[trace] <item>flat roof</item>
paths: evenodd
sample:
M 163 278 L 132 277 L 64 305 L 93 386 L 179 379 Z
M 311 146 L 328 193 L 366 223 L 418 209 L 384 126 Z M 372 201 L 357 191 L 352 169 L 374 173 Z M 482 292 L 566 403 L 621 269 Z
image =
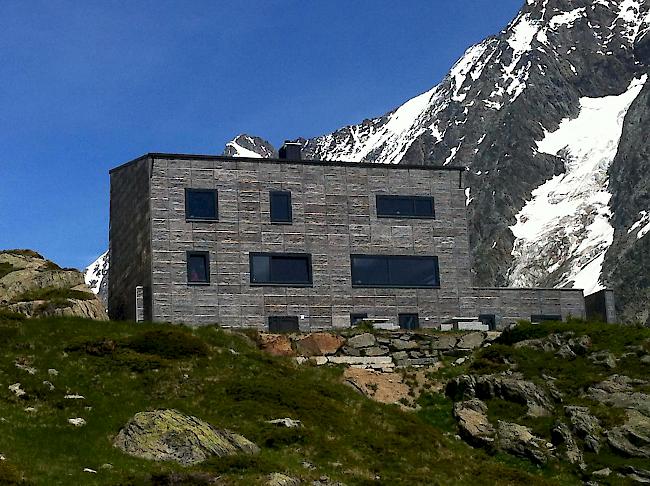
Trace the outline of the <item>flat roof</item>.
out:
M 159 159 L 204 160 L 234 161 L 275 164 L 294 164 L 324 166 L 348 166 L 379 169 L 377 168 L 406 169 L 441 171 L 454 171 L 465 172 L 468 168 L 459 166 L 418 165 L 410 164 L 396 164 L 341 161 L 313 160 L 314 159 L 298 160 L 290 160 L 274 158 L 234 157 L 215 155 L 160 153 L 148 153 L 130 161 L 111 169 L 108 173 L 112 173 L 146 158 Z

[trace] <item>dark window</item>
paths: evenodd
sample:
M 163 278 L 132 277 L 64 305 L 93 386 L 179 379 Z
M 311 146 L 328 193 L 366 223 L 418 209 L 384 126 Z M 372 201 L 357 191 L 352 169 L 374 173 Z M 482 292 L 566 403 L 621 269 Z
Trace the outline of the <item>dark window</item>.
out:
M 433 197 L 425 196 L 405 196 L 383 195 L 376 195 L 377 217 L 384 217 L 415 218 L 435 218 L 434 201 Z
M 299 321 L 297 316 L 268 316 L 269 328 L 269 332 L 274 333 L 299 332 Z
M 404 329 L 411 330 L 419 328 L 419 318 L 418 314 L 414 313 L 405 313 L 403 314 L 399 314 L 398 319 L 399 317 L 399 328 Z
M 438 258 L 434 256 L 390 256 L 368 255 L 351 255 L 351 263 L 352 283 L 353 287 L 435 288 L 440 287 L 438 262 Z
M 187 252 L 187 281 L 191 284 L 208 284 L 210 280 L 209 275 L 209 256 L 208 252 Z
M 270 194 L 270 216 L 271 222 L 282 223 L 292 223 L 291 193 L 287 191 L 272 191 Z
M 218 206 L 217 191 L 208 189 L 185 189 L 185 202 L 186 220 L 217 220 L 218 216 Z
M 351 313 L 350 315 L 350 319 L 351 325 L 355 325 L 359 322 L 363 320 L 368 318 L 368 314 L 366 313 Z
M 539 323 L 545 321 L 562 321 L 562 316 L 560 315 L 553 315 L 542 314 L 538 315 L 531 315 L 531 322 L 534 323 Z
M 310 254 L 251 253 L 250 253 L 250 278 L 251 284 L 266 285 L 308 286 L 312 284 L 311 258 Z
M 496 330 L 496 315 L 492 314 L 480 314 L 478 320 L 483 324 L 488 326 L 489 330 Z

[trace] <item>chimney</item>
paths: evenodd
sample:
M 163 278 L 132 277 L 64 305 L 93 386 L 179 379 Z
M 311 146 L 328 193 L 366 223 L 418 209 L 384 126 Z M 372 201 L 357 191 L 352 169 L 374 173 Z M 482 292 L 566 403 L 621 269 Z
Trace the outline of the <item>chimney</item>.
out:
M 279 159 L 288 160 L 294 160 L 298 161 L 302 159 L 301 154 L 301 144 L 297 142 L 293 142 L 286 140 L 282 146 L 279 150 Z

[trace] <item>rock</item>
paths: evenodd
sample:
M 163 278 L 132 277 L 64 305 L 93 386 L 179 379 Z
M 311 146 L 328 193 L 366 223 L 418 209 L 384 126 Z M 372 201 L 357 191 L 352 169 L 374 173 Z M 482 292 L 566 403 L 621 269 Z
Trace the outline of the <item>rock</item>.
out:
M 51 376 L 58 376 L 59 373 L 58 370 L 51 368 L 49 369 L 48 370 L 48 374 Z
M 259 337 L 260 341 L 260 348 L 264 351 L 274 356 L 295 356 L 295 353 L 292 348 L 291 341 L 287 335 L 271 334 L 261 333 Z
M 21 397 L 26 395 L 26 393 L 21 387 L 21 383 L 14 383 L 16 384 L 9 385 L 8 388 L 10 391 L 14 393 L 17 397 Z
M 580 438 L 584 440 L 587 450 L 598 453 L 601 446 L 599 437 L 601 433 L 600 421 L 592 415 L 587 407 L 571 406 L 566 406 L 564 410 L 571 424 L 573 432 Z
M 596 364 L 603 365 L 611 369 L 616 368 L 616 360 L 615 356 L 611 353 L 607 351 L 602 351 L 594 353 L 589 355 L 589 360 Z
M 82 472 L 90 473 L 95 474 L 97 474 L 97 471 L 90 468 L 83 468 L 83 470 Z
M 361 350 L 356 348 L 354 348 L 347 346 L 345 346 L 341 348 L 341 350 L 342 354 L 348 356 L 361 356 Z
M 460 436 L 471 445 L 479 447 L 491 447 L 494 442 L 496 432 L 494 428 L 490 423 L 487 416 L 487 406 L 479 398 L 455 403 L 453 409 L 453 415 L 457 422 L 460 432 Z
M 302 424 L 300 420 L 295 420 L 287 417 L 287 418 L 274 419 L 272 420 L 267 421 L 267 424 L 268 423 L 289 428 L 298 428 L 302 427 Z
M 51 391 L 53 391 L 55 390 L 55 386 L 49 381 L 46 380 L 42 382 L 44 386 L 49 387 L 47 388 Z
M 280 473 L 271 473 L 267 478 L 266 486 L 298 486 L 302 483 L 300 480 Z
M 383 346 L 374 346 L 369 348 L 365 348 L 364 351 L 365 356 L 383 356 L 388 354 L 389 353 L 389 349 L 387 347 Z
M 415 341 L 408 341 L 401 339 L 393 339 L 390 344 L 391 348 L 399 351 L 419 349 L 419 344 Z
M 80 417 L 75 417 L 77 418 L 72 418 L 68 419 L 68 423 L 76 427 L 81 427 L 85 425 L 86 425 L 86 420 Z
M 552 431 L 552 437 L 554 445 L 563 445 L 565 449 L 565 456 L 568 461 L 573 464 L 583 464 L 583 455 L 576 442 L 568 426 L 562 422 L 555 425 Z
M 396 373 L 378 373 L 374 371 L 355 368 L 349 368 L 344 371 L 343 376 L 346 384 L 351 386 L 362 394 L 378 402 L 392 404 L 397 403 L 401 404 L 400 400 L 409 398 L 410 387 L 404 383 L 401 375 Z
M 540 416 L 549 415 L 554 404 L 542 389 L 532 382 L 512 377 L 496 375 L 461 375 L 450 380 L 447 385 L 446 392 L 452 399 L 457 400 L 465 398 L 476 398 L 483 399 L 498 398 L 526 405 L 528 409 L 528 414 L 532 416 Z
M 319 332 L 310 334 L 295 342 L 297 353 L 303 356 L 310 356 L 333 355 L 341 348 L 345 341 L 342 337 L 334 334 L 323 332 Z
M 568 344 L 566 344 L 560 347 L 560 348 L 555 354 L 557 357 L 568 360 L 573 359 L 577 356 Z
M 453 362 L 454 367 L 455 366 L 461 365 L 467 361 L 467 359 L 466 357 L 462 357 L 457 359 Z
M 592 399 L 606 405 L 621 408 L 637 410 L 643 414 L 650 417 L 650 395 L 640 392 L 634 391 L 634 386 L 644 385 L 648 382 L 641 380 L 633 380 L 625 376 L 619 375 L 613 375 L 606 380 L 589 388 L 587 392 L 587 396 Z
M 603 468 L 605 469 L 602 469 L 592 472 L 592 475 L 602 477 L 606 477 L 610 476 L 611 472 L 612 472 L 611 469 L 607 468 Z
M 208 423 L 195 417 L 182 414 L 174 409 L 137 413 L 125 426 L 114 439 L 113 445 L 130 455 L 146 459 L 161 461 L 166 460 L 172 460 L 185 465 L 190 465 L 199 463 L 211 456 L 217 456 L 221 457 L 238 453 L 255 454 L 259 452 L 259 448 L 253 443 L 242 436 L 226 430 L 219 430 Z
M 456 347 L 460 349 L 465 349 L 472 350 L 477 348 L 481 346 L 485 339 L 485 335 L 481 332 L 474 332 L 463 335 L 459 340 Z
M 592 346 L 592 341 L 590 337 L 586 335 L 581 336 L 573 339 L 569 339 L 568 344 L 572 351 L 578 355 L 583 355 L 587 353 Z
M 374 346 L 376 342 L 374 335 L 369 333 L 365 333 L 356 335 L 348 339 L 347 346 L 354 348 L 364 348 Z
M 521 457 L 527 458 L 538 464 L 545 464 L 548 460 L 550 456 L 550 451 L 545 441 L 533 435 L 529 428 L 518 424 L 501 421 L 498 420 L 496 445 L 498 449 L 512 454 Z
M 432 340 L 431 345 L 432 350 L 439 350 L 441 351 L 450 350 L 456 347 L 456 344 L 458 340 L 456 336 L 452 335 L 438 335 Z
M 407 352 L 405 351 L 400 351 L 392 353 L 392 358 L 396 361 L 405 360 L 409 357 Z
M 624 425 L 616 427 L 606 432 L 608 442 L 611 447 L 623 455 L 631 457 L 650 458 L 650 418 L 642 414 L 635 410 L 627 410 L 628 420 Z
M 644 356 L 640 358 L 640 362 L 643 364 L 648 365 L 650 365 L 650 355 L 644 355 Z
M 8 250 L 0 252 L 0 264 L 9 265 L 13 270 L 0 278 L 0 306 L 10 311 L 23 314 L 28 317 L 49 316 L 68 316 L 89 318 L 97 320 L 107 320 L 108 318 L 103 304 L 84 283 L 84 275 L 76 269 L 63 269 L 32 250 Z M 57 293 L 57 298 L 39 300 L 39 290 L 44 297 L 48 294 Z
M 629 479 L 637 483 L 642 484 L 650 484 L 650 470 L 638 468 L 628 465 L 621 468 L 621 472 L 625 473 Z

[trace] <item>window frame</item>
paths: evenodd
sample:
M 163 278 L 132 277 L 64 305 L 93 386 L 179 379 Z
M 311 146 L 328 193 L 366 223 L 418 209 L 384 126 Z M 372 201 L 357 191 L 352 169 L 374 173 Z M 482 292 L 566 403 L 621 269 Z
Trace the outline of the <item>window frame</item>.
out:
M 292 198 L 291 191 L 285 190 L 270 190 L 269 193 L 269 219 L 271 224 L 290 225 L 293 223 Z M 288 215 L 289 215 L 287 220 L 273 220 L 273 197 L 278 195 L 288 196 Z
M 415 330 L 420 329 L 420 324 L 419 313 L 399 313 L 398 316 L 398 324 L 400 328 L 400 329 L 409 330 Z M 409 317 L 414 317 L 416 326 L 412 328 L 408 327 L 402 327 L 402 320 L 403 316 L 404 318 Z
M 218 189 L 192 188 L 185 188 L 185 218 L 187 222 L 217 222 L 219 219 Z M 189 193 L 213 193 L 214 197 L 215 209 L 215 217 L 196 217 L 190 215 L 189 198 Z
M 293 253 L 271 252 L 249 252 L 249 279 L 251 287 L 296 287 L 298 288 L 313 287 L 313 280 L 312 257 L 311 253 Z M 284 282 L 280 281 L 264 282 L 253 282 L 253 259 L 256 257 L 274 257 L 285 258 L 306 259 L 307 263 L 308 281 L 304 282 Z
M 365 254 L 350 254 L 350 263 L 352 288 L 384 288 L 407 289 L 441 289 L 440 276 L 439 260 L 437 256 L 427 255 L 387 255 Z M 372 258 L 395 259 L 395 260 L 416 259 L 426 260 L 433 259 L 435 262 L 436 277 L 437 285 L 400 285 L 390 283 L 390 263 L 388 266 L 388 278 L 389 282 L 386 284 L 361 284 L 355 283 L 354 259 L 359 257 L 364 258 Z
M 376 194 L 375 197 L 375 207 L 377 218 L 409 219 L 436 219 L 435 212 L 435 200 L 433 196 L 411 195 L 398 195 Z M 413 210 L 412 214 L 392 214 L 380 213 L 379 208 L 379 202 L 381 199 L 386 200 L 408 200 L 412 202 Z M 415 201 L 419 200 L 423 200 L 430 201 L 432 210 L 431 214 L 421 215 L 416 214 Z
M 187 285 L 192 286 L 210 286 L 210 258 L 209 251 L 197 250 L 187 250 L 186 253 L 186 273 Z M 203 256 L 206 267 L 206 273 L 207 281 L 190 281 L 189 274 L 190 276 L 190 256 Z

